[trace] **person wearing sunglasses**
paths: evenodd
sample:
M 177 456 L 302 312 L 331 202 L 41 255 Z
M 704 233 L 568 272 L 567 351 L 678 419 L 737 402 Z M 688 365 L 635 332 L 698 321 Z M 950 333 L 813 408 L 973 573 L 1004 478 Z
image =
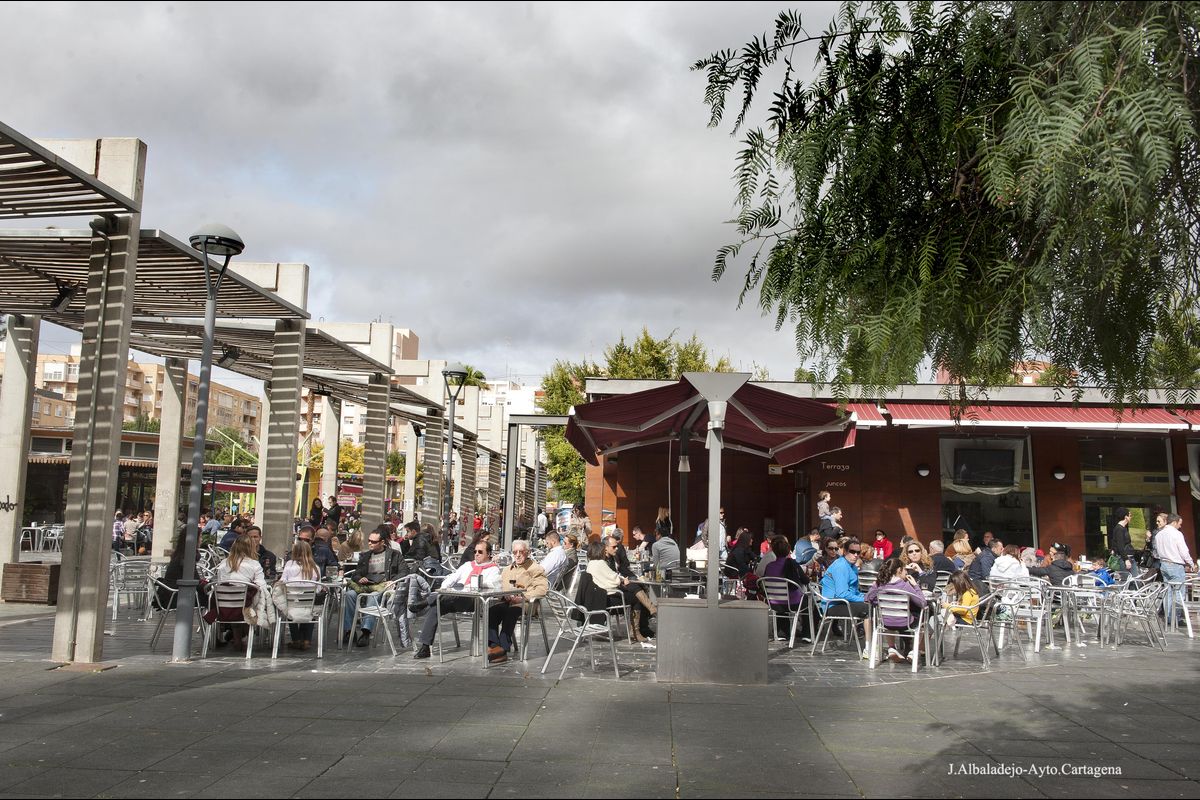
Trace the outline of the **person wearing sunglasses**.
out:
M 842 555 L 827 568 L 821 580 L 821 595 L 830 600 L 845 600 L 849 605 L 849 615 L 856 620 L 864 620 L 865 634 L 864 641 L 869 640 L 871 635 L 869 615 L 869 606 L 859 587 L 858 563 L 862 553 L 862 545 L 856 537 L 844 537 L 839 542 Z M 844 617 L 847 613 L 847 604 L 839 603 L 832 606 L 825 604 L 821 611 Z M 868 652 L 864 649 L 863 658 L 868 657 Z
M 369 606 L 377 606 L 379 598 L 389 582 L 407 573 L 403 555 L 398 551 L 388 546 L 389 526 L 384 522 L 367 536 L 367 550 L 359 555 L 355 570 L 347 575 L 348 582 L 344 615 L 344 628 L 343 643 L 349 642 L 358 596 L 364 594 L 370 598 L 365 602 Z M 368 643 L 377 618 L 372 616 L 362 616 L 361 621 L 362 629 L 355 645 L 365 647 Z
M 491 559 L 492 545 L 487 539 L 479 538 L 470 551 L 472 560 L 463 564 L 453 573 L 444 578 L 440 588 L 449 590 L 499 591 L 502 585 L 500 569 Z M 429 606 L 425 612 L 414 658 L 424 659 L 431 657 L 431 647 L 439 625 L 439 606 L 435 592 L 428 597 Z M 473 612 L 477 602 L 471 597 L 451 597 L 442 601 L 440 608 L 442 614 L 458 612 Z
M 936 572 L 933 568 L 933 561 L 921 543 L 915 539 L 911 539 L 903 545 L 900 557 L 903 567 L 909 576 L 919 584 L 925 590 L 932 591 L 936 584 Z

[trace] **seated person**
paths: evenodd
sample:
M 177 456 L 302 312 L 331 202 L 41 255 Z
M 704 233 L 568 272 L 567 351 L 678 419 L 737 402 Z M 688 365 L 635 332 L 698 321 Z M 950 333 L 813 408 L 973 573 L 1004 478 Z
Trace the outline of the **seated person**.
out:
M 541 562 L 541 566 L 544 571 L 550 587 L 558 588 L 566 575 L 569 562 L 564 546 L 560 542 L 558 531 L 550 530 L 545 535 L 543 542 L 547 551 Z
M 260 620 L 265 624 L 265 608 L 268 589 L 262 566 L 255 558 L 256 545 L 249 536 L 240 536 L 234 541 L 228 556 L 217 565 L 215 582 L 219 583 L 228 581 L 252 584 L 252 588 L 246 595 L 246 607 L 256 609 Z M 241 625 L 231 625 L 235 647 L 243 646 L 243 629 Z M 217 646 L 222 646 L 223 642 L 218 635 Z M 236 622 L 237 620 L 226 617 L 223 621 Z M 219 622 L 223 620 L 219 615 L 215 622 Z M 222 609 L 221 614 L 227 613 Z
M 407 573 L 402 554 L 387 545 L 386 534 L 389 526 L 382 524 L 368 535 L 368 551 L 359 555 L 357 566 L 348 578 L 345 600 L 343 643 L 348 644 L 359 594 L 368 594 L 367 605 L 376 606 L 387 583 Z M 362 630 L 355 644 L 360 647 L 366 647 L 377 618 L 372 616 L 363 616 L 361 623 Z
M 865 635 L 868 640 L 871 636 L 869 613 L 869 607 L 864 596 L 859 589 L 859 573 L 856 565 L 862 550 L 859 540 L 854 537 L 844 537 L 836 544 L 842 555 L 834 560 L 825 571 L 821 579 L 821 593 L 826 600 L 838 599 L 848 601 L 850 618 L 864 620 Z M 829 603 L 825 603 L 822 612 L 845 618 L 847 613 L 846 604 L 840 603 L 833 605 L 831 610 Z M 864 649 L 863 658 L 869 657 L 869 653 Z
M 879 573 L 877 583 L 867 592 L 866 601 L 873 605 L 878 603 L 879 594 L 884 591 L 905 593 L 909 599 L 909 613 L 901 617 L 886 615 L 880 617 L 885 630 L 906 631 L 912 628 L 917 618 L 914 608 L 918 610 L 926 606 L 927 600 L 918 585 L 917 579 L 904 567 L 899 559 L 889 558 L 884 561 Z M 908 639 L 885 633 L 888 660 L 898 664 L 913 657 L 908 644 Z
M 277 557 L 262 545 L 262 530 L 257 526 L 252 526 L 247 529 L 246 535 L 254 542 L 256 553 L 256 560 L 261 564 L 266 581 L 273 581 L 278 577 L 277 564 Z
M 294 545 L 289 559 L 283 569 L 280 582 L 284 584 L 295 581 L 321 581 L 322 573 L 314 560 L 311 547 L 307 541 L 300 539 Z M 290 649 L 309 650 L 315 627 L 313 623 L 301 623 L 289 622 L 290 641 L 288 646 Z
M 793 557 L 786 537 L 778 534 L 770 539 L 772 560 L 768 561 L 763 570 L 762 578 L 782 578 L 792 581 L 802 587 L 809 583 L 809 578 Z M 789 587 L 788 601 L 786 609 L 787 614 L 794 613 L 801 605 L 804 599 L 804 589 Z M 811 631 L 805 631 L 801 639 L 811 637 Z M 774 604 L 778 612 L 783 610 L 782 604 Z M 776 615 L 777 624 L 784 621 L 780 619 L 781 614 Z M 763 562 L 768 559 L 764 555 Z M 778 635 L 785 635 L 781 631 Z
M 525 603 L 544 597 L 549 589 L 548 577 L 542 567 L 530 557 L 529 542 L 519 539 L 513 542 L 511 550 L 513 561 L 501 574 L 500 582 L 503 589 L 514 588 L 523 589 L 525 593 L 506 597 L 489 610 L 489 630 L 494 631 L 497 644 L 489 648 L 489 660 L 495 663 L 507 660 L 509 651 L 513 648 L 513 637 L 517 621 L 521 619 Z
M 979 602 L 979 595 L 974 584 L 970 579 L 965 570 L 959 570 L 952 574 L 945 590 L 947 600 L 945 621 L 951 625 L 959 623 L 974 624 L 978 609 L 974 608 Z
M 753 538 L 750 530 L 744 527 L 738 530 L 733 548 L 729 551 L 726 566 L 727 571 L 730 576 L 743 577 L 752 570 L 757 559 L 752 543 Z
M 668 530 L 664 532 L 652 545 L 650 549 L 654 568 L 660 573 L 665 574 L 667 569 L 679 567 L 679 544 Z
M 1053 586 L 1061 586 L 1065 578 L 1075 573 L 1074 566 L 1070 559 L 1070 546 L 1065 544 L 1054 543 L 1041 565 L 1036 565 L 1029 568 L 1029 575 L 1037 577 L 1047 577 Z
M 1010 544 L 1004 547 L 1002 554 L 996 558 L 991 570 L 989 578 L 993 585 L 1003 582 L 1029 577 L 1029 570 L 1020 559 L 1020 546 Z
M 643 641 L 647 638 L 641 625 L 641 610 L 643 606 L 650 616 L 657 615 L 657 607 L 649 598 L 644 586 L 616 572 L 605 559 L 607 555 L 615 556 L 619 544 L 614 536 L 607 536 L 589 546 L 588 556 L 587 573 L 591 575 L 595 585 L 606 592 L 621 592 L 632 613 L 631 628 L 637 641 Z
M 499 591 L 501 587 L 500 570 L 491 560 L 492 547 L 488 538 L 478 537 L 469 551 L 474 559 L 461 565 L 455 572 L 443 579 L 440 589 L 476 589 L 486 591 Z M 431 646 L 439 624 L 439 611 L 436 592 L 429 597 L 414 659 L 431 658 Z M 441 603 L 441 613 L 469 612 L 475 609 L 476 601 L 468 597 L 451 597 Z
M 918 583 L 926 591 L 933 591 L 936 584 L 936 572 L 933 568 L 931 559 L 920 542 L 914 539 L 909 539 L 902 547 L 901 562 L 906 570 Z
M 219 547 L 229 552 L 237 538 L 247 532 L 245 523 L 239 518 L 231 521 L 228 529 L 219 541 Z

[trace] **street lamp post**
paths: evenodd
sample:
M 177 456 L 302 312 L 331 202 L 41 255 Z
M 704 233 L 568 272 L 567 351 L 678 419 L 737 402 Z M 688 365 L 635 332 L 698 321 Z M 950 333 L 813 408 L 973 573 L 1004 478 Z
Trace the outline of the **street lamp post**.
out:
M 453 456 L 455 413 L 458 394 L 461 390 L 467 375 L 466 369 L 462 364 L 455 363 L 446 365 L 442 372 L 447 393 L 451 397 L 448 406 L 448 458 L 443 495 L 443 523 L 448 530 L 452 506 L 451 485 L 453 477 Z M 452 389 L 451 383 L 453 379 L 455 382 Z
M 214 346 L 217 296 L 232 257 L 241 253 L 245 247 L 241 237 L 226 226 L 214 224 L 205 226 L 189 238 L 192 247 L 202 252 L 207 295 L 206 300 L 202 352 L 197 390 L 196 419 L 192 459 L 187 524 L 183 543 L 184 553 L 182 578 L 178 581 L 177 614 L 174 635 L 172 660 L 177 662 L 189 660 L 191 649 L 191 637 L 197 582 L 195 572 L 199 533 L 198 529 L 203 490 L 203 471 L 210 378 Z M 214 277 L 209 260 L 210 256 L 225 258 Z

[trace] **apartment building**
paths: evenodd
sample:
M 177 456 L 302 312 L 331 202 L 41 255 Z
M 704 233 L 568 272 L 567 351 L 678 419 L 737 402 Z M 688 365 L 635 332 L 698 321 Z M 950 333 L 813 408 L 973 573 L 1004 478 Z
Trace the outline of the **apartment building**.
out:
M 81 345 L 73 345 L 67 354 L 39 353 L 35 381 L 35 410 L 33 416 L 35 426 L 40 419 L 46 427 L 67 427 L 74 424 L 74 412 L 78 389 Z M 161 419 L 162 397 L 166 369 L 160 364 L 128 360 L 126 367 L 123 403 L 123 417 L 126 422 L 134 421 L 140 414 L 152 419 Z M 224 426 L 237 428 L 246 442 L 258 437 L 262 403 L 259 397 L 213 382 L 210 386 L 208 423 L 210 427 Z M 184 430 L 188 432 L 195 428 L 198 376 L 189 375 L 186 402 Z M 3 372 L 4 352 L 0 342 L 0 376 Z

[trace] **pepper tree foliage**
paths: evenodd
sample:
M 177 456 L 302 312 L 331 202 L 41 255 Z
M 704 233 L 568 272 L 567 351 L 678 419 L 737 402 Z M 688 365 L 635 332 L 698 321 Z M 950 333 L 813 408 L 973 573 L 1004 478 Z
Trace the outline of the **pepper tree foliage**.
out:
M 953 398 L 964 406 L 991 386 L 1007 383 L 1014 363 L 1037 358 L 1051 361 L 1078 386 L 1097 385 L 1117 406 L 1143 401 L 1148 388 L 1166 380 L 1190 389 L 1196 386 L 1197 221 L 1200 4 L 1181 2 L 910 2 L 845 3 L 824 34 L 809 35 L 796 11 L 779 14 L 773 33 L 698 61 L 693 69 L 706 71 L 710 127 L 722 124 L 729 102 L 737 108 L 732 132 L 745 132 L 735 171 L 738 239 L 717 252 L 713 280 L 739 259 L 746 268 L 739 303 L 757 288 L 759 305 L 782 326 L 794 325 L 797 350 L 845 398 L 852 380 L 873 394 L 902 383 L 926 359 L 946 367 L 954 382 Z M 781 71 L 764 127 L 750 127 L 755 101 Z M 816 48 L 814 77 L 803 78 L 793 60 Z
M 722 356 L 711 362 L 708 350 L 694 334 L 686 342 L 675 341 L 675 331 L 660 339 L 653 337 L 645 326 L 632 344 L 627 343 L 622 333 L 617 343 L 605 349 L 603 367 L 586 359 L 580 362 L 558 361 L 542 380 L 542 397 L 538 402 L 539 410 L 544 414 L 566 415 L 571 407 L 586 402 L 584 387 L 588 377 L 604 377 L 622 379 L 678 380 L 684 372 L 701 371 L 731 372 L 732 367 L 728 359 Z M 547 428 L 544 432 L 544 441 L 548 459 L 547 472 L 559 500 L 583 503 L 585 492 L 585 463 L 565 437 L 565 429 Z

